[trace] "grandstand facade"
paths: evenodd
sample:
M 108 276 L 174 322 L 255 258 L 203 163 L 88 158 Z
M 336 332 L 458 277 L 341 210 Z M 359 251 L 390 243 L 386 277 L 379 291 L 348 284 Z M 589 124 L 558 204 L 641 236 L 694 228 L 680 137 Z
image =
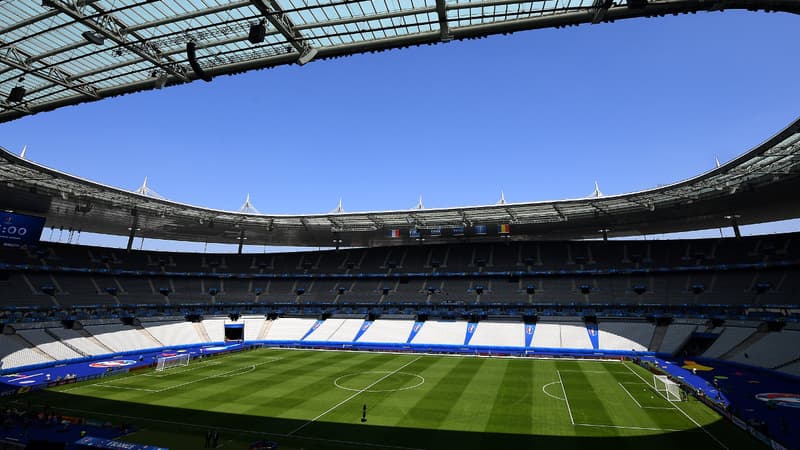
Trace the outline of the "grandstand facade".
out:
M 188 352 L 196 357 L 256 346 L 378 351 L 586 358 L 625 358 L 652 361 L 726 414 L 739 404 L 748 408 L 743 420 L 782 420 L 762 402 L 750 403 L 746 387 L 720 387 L 717 379 L 696 375 L 696 367 L 754 371 L 792 386 L 800 375 L 800 358 L 795 344 L 800 334 L 800 233 L 742 237 L 738 225 L 800 216 L 794 194 L 799 181 L 800 120 L 752 150 L 711 172 L 666 187 L 611 197 L 445 209 L 289 216 L 211 210 L 108 187 L 47 168 L 2 151 L 4 183 L 0 185 L 4 240 L 0 272 L 2 370 L 10 390 L 63 383 L 63 367 L 81 368 L 65 374 L 69 381 L 99 376 L 121 364 L 148 367 L 160 355 Z M 233 253 L 205 254 L 131 250 L 134 237 L 231 242 L 248 238 L 264 244 L 307 245 L 335 242 L 336 250 L 261 253 Z M 26 231 L 44 225 L 51 228 L 128 235 L 128 249 L 40 242 Z M 629 236 L 646 232 L 683 231 L 716 226 L 732 226 L 735 238 L 609 241 L 608 236 Z M 790 443 L 792 438 L 773 431 L 768 439 Z M 768 436 L 760 425 L 750 431 Z
M 167 200 L 145 186 L 135 193 L 83 179 L 0 149 L 0 398 L 147 369 L 160 358 L 186 353 L 197 360 L 256 347 L 408 354 L 448 354 L 495 357 L 634 361 L 656 374 L 668 373 L 685 390 L 773 448 L 799 448 L 800 440 L 785 423 L 800 423 L 800 352 L 800 232 L 742 237 L 739 226 L 800 218 L 800 119 L 740 156 L 692 178 L 629 194 L 546 201 L 425 209 L 347 212 L 340 207 L 327 214 L 262 214 L 247 201 L 241 211 L 224 211 Z M 0 3 L 0 62 L 8 90 L 0 93 L 0 122 L 79 103 L 251 70 L 382 50 L 540 28 L 727 9 L 800 12 L 799 0 L 652 0 L 551 2 L 453 1 L 366 3 L 361 12 L 314 3 L 285 1 L 173 2 L 46 1 Z M 207 254 L 133 250 L 134 238 L 238 244 L 239 252 Z M 123 249 L 40 241 L 42 228 L 127 237 L 129 245 Z M 623 238 L 730 227 L 735 237 L 663 240 L 614 240 Z M 251 245 L 332 248 L 318 251 L 242 253 L 245 240 Z M 618 427 L 575 422 L 560 370 L 556 369 L 563 399 L 540 386 L 544 396 L 565 402 L 571 426 Z M 415 357 L 394 370 L 374 370 L 380 379 L 352 390 L 361 393 L 422 357 Z M 632 427 L 628 430 L 667 433 L 681 429 Z M 158 388 L 113 386 L 158 395 Z M 286 438 L 322 417 L 318 416 L 285 434 Z M 248 371 L 273 360 L 268 358 L 244 367 Z M 621 382 L 617 382 L 634 402 L 643 407 Z M 230 371 L 198 380 L 230 376 Z M 649 383 L 628 366 L 629 374 Z

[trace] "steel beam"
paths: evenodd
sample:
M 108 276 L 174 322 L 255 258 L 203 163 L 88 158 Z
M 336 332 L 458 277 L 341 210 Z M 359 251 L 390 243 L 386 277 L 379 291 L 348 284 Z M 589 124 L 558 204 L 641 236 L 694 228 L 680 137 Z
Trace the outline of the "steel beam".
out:
M 160 50 L 147 42 L 135 32 L 126 32 L 127 26 L 112 14 L 106 12 L 95 5 L 91 5 L 96 12 L 95 14 L 87 14 L 83 11 L 89 6 L 82 2 L 70 2 L 63 0 L 48 0 L 48 5 L 87 27 L 92 31 L 96 32 L 113 41 L 124 48 L 134 53 L 170 74 L 186 82 L 190 81 L 186 67 L 164 56 Z M 130 36 L 136 39 L 131 41 Z
M 438 19 L 440 31 L 441 39 L 442 42 L 448 42 L 454 38 L 450 32 L 448 20 L 447 15 L 446 0 L 436 0 L 436 8 Z
M 276 29 L 282 34 L 287 41 L 299 54 L 297 61 L 298 65 L 303 65 L 311 61 L 317 55 L 317 49 L 313 48 L 306 40 L 286 13 L 285 14 L 276 0 L 251 0 L 253 4 L 270 23 Z
M 68 73 L 56 66 L 39 69 L 33 66 L 34 56 L 27 53 L 15 46 L 7 46 L 0 49 L 0 63 L 13 67 L 25 73 L 77 92 L 83 95 L 96 99 L 100 98 L 95 88 L 85 83 L 78 82 Z

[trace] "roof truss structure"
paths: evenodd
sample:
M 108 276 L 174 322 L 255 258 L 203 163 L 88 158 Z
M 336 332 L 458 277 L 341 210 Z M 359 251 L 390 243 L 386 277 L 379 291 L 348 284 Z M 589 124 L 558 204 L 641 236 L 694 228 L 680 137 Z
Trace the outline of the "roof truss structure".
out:
M 744 155 L 710 171 L 687 180 L 634 193 L 574 199 L 461 207 L 389 211 L 345 212 L 340 208 L 324 214 L 281 215 L 253 212 L 213 210 L 107 186 L 47 168 L 0 149 L 0 208 L 46 217 L 46 225 L 51 228 L 127 236 L 134 228 L 138 237 L 205 242 L 236 243 L 246 236 L 250 245 L 321 246 L 362 246 L 395 245 L 424 240 L 428 242 L 546 239 L 580 239 L 688 231 L 729 226 L 731 216 L 741 225 L 800 217 L 800 205 L 795 196 L 800 189 L 800 119 Z
M 196 42 L 198 63 L 206 74 L 213 76 L 367 52 L 540 28 L 595 23 L 631 18 L 727 9 L 740 9 L 800 12 L 800 0 L 648 0 L 643 7 L 629 7 L 627 0 L 156 0 L 5 0 L 0 3 L 0 122 L 65 106 L 123 94 L 194 81 L 197 77 L 189 68 L 186 42 Z M 267 27 L 264 42 L 252 45 L 247 39 L 250 26 L 264 20 Z M 22 101 L 7 102 L 10 91 L 18 85 L 26 90 Z

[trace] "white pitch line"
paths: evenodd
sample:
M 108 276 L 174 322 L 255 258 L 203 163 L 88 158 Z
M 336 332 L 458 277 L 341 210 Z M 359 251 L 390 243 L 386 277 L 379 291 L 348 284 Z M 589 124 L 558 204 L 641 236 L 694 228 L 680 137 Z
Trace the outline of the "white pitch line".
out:
M 144 392 L 148 392 L 152 393 L 159 392 L 158 390 L 139 388 L 113 385 L 111 384 L 97 383 L 97 384 L 92 385 L 97 387 L 117 389 L 127 390 L 131 390 Z
M 635 398 L 624 386 L 622 383 L 618 383 L 620 386 L 628 395 L 637 405 L 638 407 L 642 408 L 642 406 Z
M 550 383 L 549 383 L 542 386 L 542 390 L 546 395 L 550 397 L 561 401 L 565 401 L 565 399 L 563 398 L 558 397 L 549 393 L 545 388 L 551 385 L 556 384 L 560 384 L 560 381 L 555 381 Z
M 113 380 L 108 381 L 108 383 L 124 380 L 128 380 L 133 378 L 145 376 L 151 377 L 153 375 L 148 372 L 141 373 L 130 375 L 130 371 L 126 374 L 113 373 L 110 377 L 115 377 L 120 376 L 120 378 L 116 378 Z M 238 354 L 231 354 L 229 355 L 221 356 L 213 360 L 206 358 L 202 361 L 197 362 L 194 366 L 202 366 L 196 368 L 203 368 L 209 365 L 215 365 L 222 364 L 217 360 L 233 356 Z M 60 390 L 60 392 L 69 392 L 78 389 L 100 385 L 106 383 L 103 381 L 98 381 L 100 382 L 88 384 L 85 382 L 79 382 L 73 387 Z M 101 377 L 101 380 L 103 380 L 108 377 Z
M 272 362 L 271 360 L 267 360 L 256 364 L 248 365 L 241 367 L 222 373 L 201 378 L 176 385 L 166 387 L 155 391 L 157 393 L 163 392 L 199 382 L 215 378 L 220 378 L 224 377 L 229 376 L 234 373 L 246 369 L 253 369 L 249 371 L 255 370 L 255 367 Z
M 558 369 L 562 372 L 569 373 L 577 373 L 598 374 L 621 375 L 619 374 L 629 375 L 628 372 L 605 371 L 591 370 L 583 370 L 563 369 Z
M 729 450 L 729 448 L 702 426 L 694 419 L 684 411 L 674 402 L 670 400 L 659 391 L 657 389 L 653 389 L 660 395 L 671 404 L 699 428 L 710 437 L 725 450 Z M 625 364 L 625 367 L 644 382 L 649 386 L 651 386 L 642 376 L 635 371 L 627 364 Z
M 564 395 L 564 400 L 566 403 L 570 419 L 572 425 L 576 425 L 572 414 L 571 409 L 567 395 L 565 390 L 565 386 L 559 370 L 557 370 L 557 374 L 559 379 L 559 381 L 562 387 L 562 391 Z
M 686 431 L 684 430 L 673 429 L 663 428 L 645 427 L 629 426 L 609 425 L 595 424 L 590 424 L 576 423 L 575 426 L 597 427 L 604 428 L 629 429 L 635 430 L 652 431 L 666 431 L 673 432 Z
M 142 376 L 158 378 L 163 378 L 196 370 L 219 365 L 223 363 L 216 361 L 212 361 L 208 362 L 199 362 L 190 366 L 186 369 L 182 370 L 174 370 L 164 373 L 146 373 Z
M 365 392 L 385 379 L 395 374 L 411 364 L 423 357 L 418 355 L 418 357 L 410 361 L 397 369 L 388 373 L 374 382 L 342 401 L 338 403 L 324 412 L 288 433 L 287 432 L 288 437 L 292 435 L 334 410 L 361 394 Z

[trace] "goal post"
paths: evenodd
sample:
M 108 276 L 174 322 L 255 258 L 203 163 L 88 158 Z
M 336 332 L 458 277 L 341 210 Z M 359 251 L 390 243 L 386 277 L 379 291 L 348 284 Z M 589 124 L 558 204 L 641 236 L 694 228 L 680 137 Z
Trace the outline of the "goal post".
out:
M 663 375 L 654 375 L 653 384 L 654 389 L 667 399 L 669 401 L 682 401 L 680 386 L 676 383 L 668 378 L 670 377 Z
M 189 363 L 190 357 L 190 353 L 183 353 L 172 356 L 164 356 L 157 359 L 156 371 L 161 371 L 176 367 L 187 366 Z

